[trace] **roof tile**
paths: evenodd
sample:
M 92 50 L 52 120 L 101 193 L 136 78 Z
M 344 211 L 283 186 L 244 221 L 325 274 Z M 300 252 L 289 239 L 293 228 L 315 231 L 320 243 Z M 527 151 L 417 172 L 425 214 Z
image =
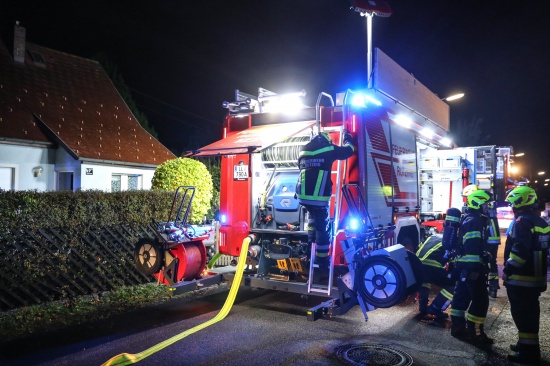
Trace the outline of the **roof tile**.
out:
M 133 115 L 98 62 L 57 51 L 27 42 L 25 64 L 21 64 L 14 61 L 4 44 L 0 40 L 0 112 L 0 137 L 38 142 L 57 142 L 47 133 L 48 129 L 77 157 L 83 159 L 97 159 L 129 163 L 158 165 L 167 160 L 176 158 L 170 151 L 144 129 Z M 37 52 L 44 58 L 45 64 L 35 63 L 28 51 Z M 43 129 L 34 116 L 44 123 L 47 128 Z

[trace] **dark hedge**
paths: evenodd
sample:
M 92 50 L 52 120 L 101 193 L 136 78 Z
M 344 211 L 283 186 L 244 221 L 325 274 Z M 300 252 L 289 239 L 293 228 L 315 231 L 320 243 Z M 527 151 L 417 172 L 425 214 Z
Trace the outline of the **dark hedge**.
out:
M 34 230 L 45 228 L 67 228 L 71 230 L 84 231 L 94 228 L 122 224 L 148 225 L 153 217 L 157 221 L 166 221 L 171 207 L 174 193 L 166 191 L 130 191 L 110 193 L 99 191 L 73 191 L 50 192 L 26 191 L 6 191 L 0 190 L 0 233 L 14 232 L 19 228 Z

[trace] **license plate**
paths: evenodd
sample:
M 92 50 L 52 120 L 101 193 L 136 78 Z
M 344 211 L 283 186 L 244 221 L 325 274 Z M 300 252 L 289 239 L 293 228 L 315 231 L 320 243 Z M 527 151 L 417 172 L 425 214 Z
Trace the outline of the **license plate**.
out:
M 234 168 L 234 180 L 247 180 L 248 178 L 248 165 L 235 165 Z

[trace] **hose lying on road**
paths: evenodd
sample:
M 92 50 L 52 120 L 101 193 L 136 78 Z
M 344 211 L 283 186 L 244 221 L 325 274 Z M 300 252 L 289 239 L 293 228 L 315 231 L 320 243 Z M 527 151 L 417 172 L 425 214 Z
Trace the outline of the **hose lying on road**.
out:
M 235 275 L 228 297 L 219 313 L 212 319 L 204 323 L 198 325 L 190 329 L 172 337 L 148 349 L 136 354 L 123 353 L 113 357 L 103 364 L 102 366 L 122 366 L 136 363 L 174 343 L 190 335 L 224 319 L 232 308 L 235 299 L 241 282 L 248 251 L 248 248 L 251 238 L 247 237 L 243 242 Z

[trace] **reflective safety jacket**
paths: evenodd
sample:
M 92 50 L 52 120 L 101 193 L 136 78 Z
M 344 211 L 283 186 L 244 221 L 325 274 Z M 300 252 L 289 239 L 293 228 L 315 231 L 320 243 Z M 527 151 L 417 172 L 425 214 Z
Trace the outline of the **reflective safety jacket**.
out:
M 483 258 L 486 248 L 486 225 L 487 217 L 481 214 L 480 209 L 469 209 L 463 217 L 462 223 L 459 230 L 458 242 L 461 247 L 460 253 L 456 258 L 455 263 L 456 269 L 465 269 L 473 271 L 480 271 L 484 269 Z
M 490 217 L 488 221 L 486 238 L 487 236 L 487 244 L 490 245 L 500 245 L 501 241 L 500 236 L 500 230 L 497 218 L 495 217 Z
M 345 146 L 335 145 L 322 135 L 319 134 L 303 147 L 299 155 L 298 161 L 300 172 L 296 189 L 296 194 L 298 199 L 301 204 L 318 206 L 327 206 L 332 193 L 332 185 L 331 174 L 333 162 L 337 160 L 344 160 L 353 155 L 354 148 L 350 140 L 344 139 Z
M 548 245 L 550 237 L 550 228 L 546 222 L 539 216 L 535 210 L 531 210 L 518 216 L 511 231 L 512 245 L 509 258 L 505 258 L 505 264 L 503 272 L 507 275 L 506 285 L 535 288 L 541 291 L 545 291 L 547 287 L 547 267 Z
M 447 258 L 445 256 L 445 251 L 442 245 L 443 234 L 436 234 L 431 236 L 423 243 L 419 247 L 416 254 L 421 261 L 423 265 L 431 266 L 437 268 L 444 268 L 447 262 Z

